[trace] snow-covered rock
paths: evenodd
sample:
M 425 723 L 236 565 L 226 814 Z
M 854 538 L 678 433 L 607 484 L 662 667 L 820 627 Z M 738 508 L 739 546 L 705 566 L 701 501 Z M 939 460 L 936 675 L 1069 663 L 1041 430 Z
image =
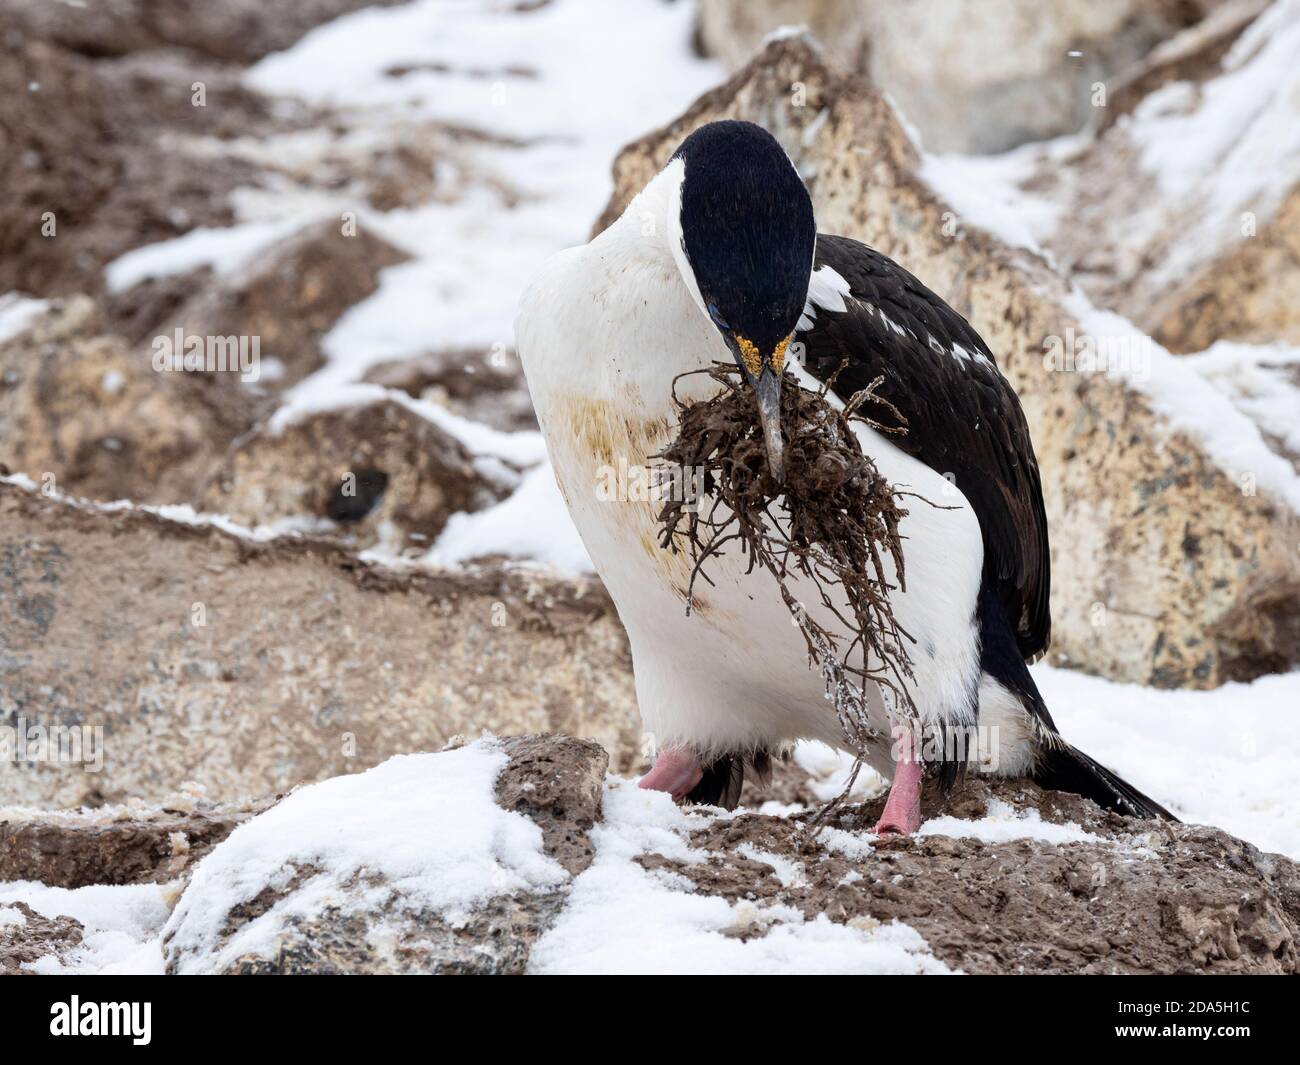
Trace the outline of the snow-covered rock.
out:
M 551 925 L 569 881 L 591 864 L 590 829 L 597 819 L 608 756 L 597 744 L 552 736 L 479 741 L 444 753 L 400 756 L 364 773 L 304 787 L 235 832 L 202 862 L 162 934 L 170 973 L 518 973 L 524 971 L 531 944 Z
M 75 919 L 65 916 L 46 917 L 32 909 L 30 905 L 22 901 L 14 900 L 0 905 L 0 975 L 13 975 L 21 973 L 43 960 L 65 958 L 82 945 L 83 928 Z
M 1038 228 L 1038 241 L 1097 304 L 1125 314 L 1173 352 L 1198 352 L 1221 340 L 1266 344 L 1282 341 L 1300 345 L 1300 121 L 1300 1 L 1277 0 L 1246 26 L 1229 21 L 1223 32 L 1198 34 L 1118 97 L 1116 118 L 1078 144 L 1025 151 L 1020 182 L 1052 205 L 1048 223 Z
M 160 975 L 163 969 L 158 936 L 177 897 L 171 886 L 152 883 L 93 885 L 76 888 L 50 887 L 34 881 L 0 882 L 0 973 L 71 974 L 115 973 Z
M 133 247 L 173 237 L 194 226 L 227 226 L 232 218 L 227 196 L 251 177 L 251 168 L 229 157 L 196 161 L 177 141 L 259 128 L 268 122 L 266 102 L 240 85 L 229 69 L 205 56 L 162 50 L 103 61 L 106 44 L 93 42 L 94 26 L 102 27 L 107 7 L 116 8 L 118 25 L 127 26 L 144 10 L 156 13 L 169 6 L 125 0 L 93 5 L 44 4 L 38 0 L 0 0 L 0 21 L 5 27 L 5 61 L 0 67 L 0 183 L 8 192 L 0 207 L 0 293 L 15 289 L 45 296 L 99 291 L 98 268 Z M 191 98 L 197 81 L 219 106 L 195 106 Z M 198 5 L 223 21 L 222 5 Z M 240 39 L 247 29 L 228 22 L 227 30 Z M 58 23 L 71 31 L 65 38 L 49 24 Z M 52 34 L 73 47 L 64 48 L 46 36 Z M 180 9 L 192 14 L 198 7 L 186 4 Z
M 537 422 L 521 368 L 514 354 L 478 349 L 442 349 L 377 365 L 366 372 L 363 381 L 399 390 L 414 398 L 421 398 L 443 405 L 454 414 L 509 432 L 537 430 Z
M 111 293 L 110 305 L 131 339 L 152 353 L 158 337 L 172 338 L 178 328 L 184 337 L 257 337 L 257 363 L 248 383 L 234 375 L 210 375 L 212 386 L 253 384 L 262 392 L 281 392 L 322 366 L 321 340 L 345 313 L 377 290 L 380 272 L 405 260 L 405 255 L 366 228 L 331 216 L 313 222 L 307 214 L 222 230 L 196 229 L 184 236 L 129 252 L 109 265 L 104 274 Z M 156 288 L 180 297 L 179 305 L 155 296 Z
M 665 973 L 1287 973 L 1296 971 L 1300 916 L 1300 866 L 1210 828 L 1136 821 L 1103 812 L 1087 801 L 1017 781 L 969 781 L 947 805 L 927 794 L 923 832 L 914 838 L 878 838 L 869 833 L 885 799 L 849 804 L 815 827 L 813 809 L 767 814 L 675 807 L 668 797 L 604 775 L 605 757 L 599 747 L 555 735 L 500 740 L 489 737 L 443 753 L 397 757 L 370 771 L 305 787 L 235 831 L 203 860 L 162 933 L 168 971 L 177 973 L 400 972 Z
M 746 118 L 763 124 L 783 142 L 809 183 L 821 231 L 855 236 L 894 258 L 969 318 L 985 338 L 1024 404 L 1040 462 L 1052 544 L 1053 660 L 1120 679 L 1171 687 L 1205 687 L 1286 667 L 1300 660 L 1297 536 L 1300 481 L 1293 466 L 1270 449 L 1254 422 L 1196 372 L 1117 315 L 1097 310 L 1027 245 L 1023 200 L 1002 211 L 996 187 L 982 188 L 983 170 L 941 166 L 922 156 L 888 99 L 861 81 L 839 73 L 808 38 L 784 35 L 725 85 L 703 96 L 677 120 L 629 145 L 614 162 L 616 190 L 597 227 L 614 219 L 693 127 L 716 118 Z
M 1102 812 L 1088 801 L 1015 780 L 969 780 L 946 805 L 930 794 L 922 805 L 926 822 L 915 839 L 875 839 L 867 829 L 883 811 L 884 796 L 834 816 L 816 833 L 806 829 L 812 813 L 785 818 L 746 813 L 730 818 L 708 818 L 689 838 L 699 857 L 692 862 L 672 853 L 640 861 L 663 877 L 684 876 L 696 894 L 723 898 L 751 916 L 733 935 L 762 935 L 776 914 L 789 907 L 805 918 L 873 930 L 904 926 L 914 932 L 942 965 L 968 973 L 1294 972 L 1300 964 L 1300 866 L 1207 827 L 1137 821 Z

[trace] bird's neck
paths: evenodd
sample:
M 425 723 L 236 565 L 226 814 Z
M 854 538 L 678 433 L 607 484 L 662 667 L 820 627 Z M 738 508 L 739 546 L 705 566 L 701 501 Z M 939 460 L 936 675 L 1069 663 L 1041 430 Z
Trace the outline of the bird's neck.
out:
M 669 237 L 680 237 L 680 221 L 675 226 L 671 224 L 671 214 L 679 212 L 680 192 L 684 169 L 678 160 L 660 171 L 632 199 L 619 217 L 593 243 L 609 237 L 622 241 L 635 240 L 670 258 Z
M 638 256 L 657 267 L 670 268 L 702 318 L 707 319 L 707 312 L 685 250 L 681 226 L 681 195 L 685 172 L 684 163 L 680 159 L 672 161 L 649 181 L 629 204 L 620 217 L 607 231 L 611 242 L 633 249 Z

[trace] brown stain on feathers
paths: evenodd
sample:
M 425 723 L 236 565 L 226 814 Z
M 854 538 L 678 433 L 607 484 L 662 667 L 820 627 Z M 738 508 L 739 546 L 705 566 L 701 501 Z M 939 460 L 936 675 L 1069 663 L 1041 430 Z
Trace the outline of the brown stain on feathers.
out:
M 622 403 L 578 395 L 560 396 L 556 401 L 560 439 L 552 441 L 553 450 L 564 453 L 556 456 L 556 475 L 566 500 L 578 498 L 597 499 L 597 505 L 614 508 L 617 522 L 632 535 L 667 583 L 686 601 L 684 589 L 689 582 L 691 562 L 682 552 L 672 552 L 660 546 L 658 516 L 663 503 L 654 499 L 626 498 L 599 500 L 597 492 L 602 479 L 621 476 L 619 471 L 654 465 L 650 457 L 664 450 L 673 430 L 666 418 L 637 418 L 633 413 L 643 404 L 635 388 L 629 388 Z M 578 485 L 574 478 L 582 478 L 586 483 Z
M 563 445 L 576 457 L 575 467 L 590 467 L 594 485 L 600 466 L 618 467 L 620 460 L 630 467 L 650 465 L 650 456 L 661 450 L 668 440 L 669 425 L 666 419 L 645 419 L 629 418 L 626 413 L 640 402 L 630 389 L 626 406 L 584 396 L 563 397 L 559 402 L 562 427 L 566 432 Z

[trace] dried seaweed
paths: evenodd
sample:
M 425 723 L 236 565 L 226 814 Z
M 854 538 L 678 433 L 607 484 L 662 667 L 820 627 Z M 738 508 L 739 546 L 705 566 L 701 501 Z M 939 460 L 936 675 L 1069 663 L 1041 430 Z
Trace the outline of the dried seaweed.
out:
M 748 559 L 748 571 L 763 568 L 774 578 L 781 596 L 804 637 L 812 665 L 819 670 L 850 747 L 859 755 L 853 778 L 868 745 L 883 738 L 867 719 L 867 685 L 877 685 L 896 724 L 916 719 L 908 683 L 913 674 L 906 645 L 915 642 L 898 624 L 890 607 L 890 593 L 905 580 L 899 525 L 907 511 L 900 506 L 900 495 L 863 452 L 849 421 L 858 417 L 883 430 L 861 412 L 865 404 L 887 402 L 874 395 L 878 380 L 837 411 L 825 398 L 833 379 L 818 393 L 803 388 L 788 374 L 781 390 L 781 421 L 785 444 L 785 482 L 773 481 L 759 425 L 756 399 L 735 368 L 720 364 L 701 371 L 725 387 L 714 398 L 689 404 L 674 396 L 681 427 L 672 443 L 656 458 L 669 466 L 693 471 L 699 499 L 669 501 L 659 514 L 661 547 L 689 553 L 693 563 L 687 610 L 698 578 L 707 581 L 709 561 L 728 550 L 739 550 Z M 797 578 L 802 589 L 812 588 L 836 631 L 811 616 L 791 586 Z

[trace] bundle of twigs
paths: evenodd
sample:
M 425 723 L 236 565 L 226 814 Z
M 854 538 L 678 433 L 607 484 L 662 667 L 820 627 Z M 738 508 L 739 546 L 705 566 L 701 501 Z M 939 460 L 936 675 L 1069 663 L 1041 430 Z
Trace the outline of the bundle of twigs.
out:
M 681 426 L 675 439 L 656 459 L 691 472 L 700 498 L 668 501 L 659 515 L 662 547 L 688 552 L 693 561 L 688 600 L 698 578 L 708 581 L 708 561 L 730 548 L 745 553 L 750 571 L 759 566 L 773 577 L 784 602 L 804 636 L 812 663 L 821 671 L 828 695 L 860 764 L 867 744 L 883 739 L 867 719 L 866 685 L 877 684 L 895 716 L 913 722 L 915 714 L 907 683 L 912 674 L 906 646 L 912 640 L 898 625 L 889 604 L 894 579 L 903 588 L 904 566 L 898 525 L 907 512 L 899 504 L 899 495 L 864 454 L 850 424 L 867 402 L 887 403 L 873 394 L 879 380 L 837 411 L 826 399 L 829 384 L 817 393 L 803 388 L 788 374 L 782 384 L 781 421 L 785 443 L 785 481 L 780 485 L 771 478 L 754 395 L 735 368 L 720 364 L 702 371 L 725 387 L 713 399 L 687 404 L 674 395 Z M 791 587 L 796 577 L 802 590 L 812 589 L 837 632 L 810 615 Z

